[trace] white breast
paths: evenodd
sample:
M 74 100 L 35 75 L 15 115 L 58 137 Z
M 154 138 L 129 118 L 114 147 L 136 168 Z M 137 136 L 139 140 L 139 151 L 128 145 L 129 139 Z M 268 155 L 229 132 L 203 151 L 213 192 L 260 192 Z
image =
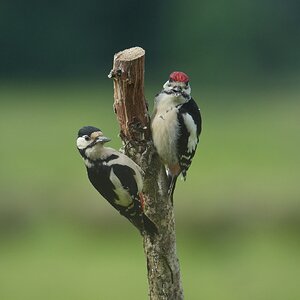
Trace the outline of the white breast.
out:
M 127 207 L 132 203 L 132 199 L 129 193 L 126 189 L 124 189 L 119 179 L 115 174 L 113 171 L 113 169 L 111 169 L 110 175 L 110 179 L 111 181 L 115 187 L 114 191 L 117 195 L 119 199 L 120 200 L 115 200 L 115 203 L 122 206 Z
M 156 114 L 153 119 L 151 124 L 153 140 L 158 153 L 161 158 L 165 164 L 170 165 L 178 163 L 177 154 L 177 141 L 179 129 L 179 125 L 177 117 L 178 111 L 178 107 L 175 106 L 179 104 L 173 96 L 166 95 L 161 99 L 157 99 L 156 108 Z

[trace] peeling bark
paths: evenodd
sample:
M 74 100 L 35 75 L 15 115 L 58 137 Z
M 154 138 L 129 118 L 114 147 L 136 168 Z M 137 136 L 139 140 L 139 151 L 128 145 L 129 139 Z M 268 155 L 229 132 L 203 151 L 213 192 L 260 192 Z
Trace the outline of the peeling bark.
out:
M 113 68 L 109 75 L 113 79 L 114 85 L 114 108 L 120 127 L 120 136 L 123 141 L 125 153 L 145 170 L 144 185 L 145 211 L 147 215 L 158 227 L 159 234 L 152 237 L 144 233 L 143 240 L 144 251 L 147 261 L 148 278 L 149 288 L 149 296 L 151 300 L 179 300 L 183 299 L 183 291 L 181 283 L 179 263 L 176 252 L 176 246 L 175 223 L 173 207 L 167 192 L 167 181 L 165 169 L 155 151 L 151 138 L 150 119 L 144 94 L 144 68 L 145 52 L 142 48 L 134 47 L 117 53 L 114 57 Z

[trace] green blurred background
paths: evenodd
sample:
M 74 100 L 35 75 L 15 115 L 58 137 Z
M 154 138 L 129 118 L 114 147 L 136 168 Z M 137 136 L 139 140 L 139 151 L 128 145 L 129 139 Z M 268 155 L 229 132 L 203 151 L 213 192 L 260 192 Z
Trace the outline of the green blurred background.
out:
M 112 109 L 113 98 L 112 83 L 107 77 L 112 65 L 113 53 L 137 45 L 146 49 L 146 95 L 151 110 L 154 97 L 172 70 L 182 70 L 190 75 L 193 95 L 201 108 L 204 122 L 200 145 L 186 182 L 178 182 L 175 198 L 178 250 L 186 299 L 225 300 L 300 300 L 300 241 L 299 236 L 300 214 L 299 157 L 300 135 L 300 8 L 297 0 L 209 1 L 118 1 L 108 2 L 92 0 L 74 2 L 66 0 L 47 2 L 2 0 L 0 4 L 0 121 L 1 127 L 0 168 L 0 300 L 147 299 L 146 268 L 141 238 L 128 222 L 120 217 L 92 188 L 87 179 L 84 166 L 75 147 L 76 131 L 83 125 L 96 125 L 113 139 L 111 146 L 121 148 L 116 119 Z

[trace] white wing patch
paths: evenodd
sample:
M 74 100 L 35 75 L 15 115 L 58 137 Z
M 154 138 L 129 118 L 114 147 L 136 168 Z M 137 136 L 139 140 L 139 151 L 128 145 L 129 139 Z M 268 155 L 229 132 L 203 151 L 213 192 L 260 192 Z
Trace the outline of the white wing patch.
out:
M 194 151 L 195 151 L 198 141 L 197 136 L 197 127 L 192 117 L 187 113 L 186 112 L 183 116 L 184 123 L 190 135 L 189 136 L 188 143 L 187 148 L 188 146 L 188 152 L 191 153 Z
M 137 184 L 138 190 L 138 192 L 141 192 L 143 188 L 143 177 L 142 179 L 143 170 L 132 160 L 127 156 L 119 152 L 115 151 L 114 150 L 113 154 L 117 154 L 118 156 L 119 157 L 115 159 L 108 162 L 107 165 L 110 166 L 116 164 L 129 166 L 132 170 L 133 169 L 135 173 L 134 177 Z M 112 149 L 110 148 L 105 148 L 108 149 Z
M 110 179 L 114 186 L 115 187 L 114 191 L 118 196 L 119 200 L 114 199 L 116 200 L 114 202 L 119 205 L 126 207 L 128 207 L 132 202 L 133 201 L 129 193 L 126 189 L 124 189 L 119 179 L 113 171 L 113 169 L 111 169 L 110 175 Z

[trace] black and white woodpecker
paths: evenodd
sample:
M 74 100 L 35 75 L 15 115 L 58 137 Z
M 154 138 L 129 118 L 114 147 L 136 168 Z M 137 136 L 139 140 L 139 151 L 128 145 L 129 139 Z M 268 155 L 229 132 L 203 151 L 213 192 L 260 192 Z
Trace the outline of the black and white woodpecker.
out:
M 157 151 L 162 161 L 165 165 L 169 179 L 169 194 L 173 195 L 177 178 L 181 172 L 185 181 L 187 171 L 191 164 L 193 158 L 195 154 L 201 132 L 202 122 L 200 111 L 196 103 L 191 96 L 191 88 L 189 84 L 189 78 L 184 72 L 172 72 L 168 81 L 164 84 L 161 92 L 156 96 L 155 100 L 154 111 L 152 117 L 151 125 L 153 141 Z
M 150 234 L 157 233 L 157 227 L 144 213 L 143 208 L 144 204 L 142 192 L 143 186 L 143 171 L 136 163 L 127 156 L 112 148 L 104 147 L 104 144 L 111 140 L 105 137 L 100 129 L 92 126 L 86 126 L 79 129 L 77 140 L 77 147 L 84 161 L 87 170 L 88 178 L 94 187 L 110 204 L 139 229 L 142 234 L 146 231 Z

